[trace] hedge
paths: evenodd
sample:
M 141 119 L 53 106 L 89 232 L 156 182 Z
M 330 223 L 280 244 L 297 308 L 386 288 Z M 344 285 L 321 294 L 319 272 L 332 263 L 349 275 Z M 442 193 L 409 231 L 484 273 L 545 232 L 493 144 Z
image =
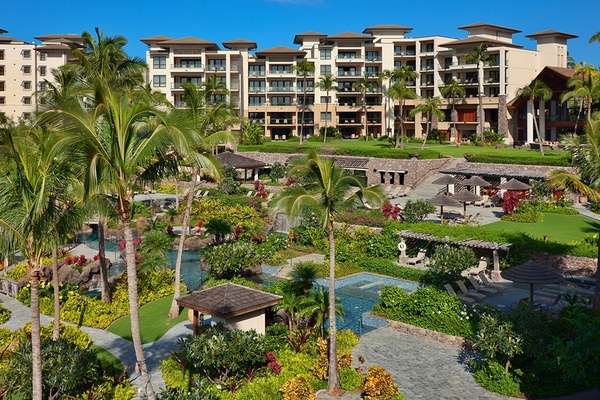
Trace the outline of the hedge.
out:
M 547 155 L 544 156 L 528 154 L 521 157 L 515 157 L 514 154 L 485 154 L 465 153 L 464 156 L 468 162 L 483 163 L 511 164 L 530 165 L 553 166 L 567 167 L 571 166 L 571 160 L 565 156 Z

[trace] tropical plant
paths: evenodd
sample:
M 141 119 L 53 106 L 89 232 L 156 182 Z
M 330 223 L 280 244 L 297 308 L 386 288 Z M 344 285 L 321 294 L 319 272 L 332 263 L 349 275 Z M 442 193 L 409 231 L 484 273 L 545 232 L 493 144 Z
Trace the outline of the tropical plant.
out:
M 412 110 L 411 110 L 410 114 L 413 118 L 417 113 L 424 113 L 427 121 L 426 127 L 426 131 L 424 136 L 422 145 L 421 150 L 424 150 L 425 144 L 427 140 L 429 134 L 431 123 L 433 116 L 436 116 L 439 120 L 443 120 L 444 116 L 443 112 L 440 108 L 442 103 L 440 99 L 433 97 L 425 99 L 425 103 L 419 105 Z
M 293 286 L 297 288 L 300 293 L 304 293 L 308 291 L 313 285 L 318 275 L 319 265 L 314 262 L 306 261 L 308 262 L 299 262 L 295 264 L 290 274 L 291 281 Z
M 218 103 L 215 101 L 217 93 L 221 93 L 227 96 L 229 95 L 229 91 L 227 88 L 226 82 L 222 80 L 215 74 L 210 74 L 206 79 L 201 85 L 202 91 L 204 96 L 204 100 L 214 107 Z M 226 101 L 222 101 L 219 103 L 223 103 Z
M 279 162 L 274 162 L 271 166 L 269 174 L 269 177 L 273 183 L 277 182 L 280 179 L 284 178 L 286 173 L 286 169 L 285 165 Z
M 404 149 L 404 141 L 403 122 L 404 118 L 403 111 L 406 98 L 407 99 L 416 99 L 418 94 L 412 89 L 407 87 L 403 81 L 394 83 L 387 91 L 386 94 L 394 101 L 399 100 L 399 128 L 397 132 L 395 130 L 394 148 L 399 148 Z
M 240 134 L 240 144 L 245 145 L 259 145 L 265 142 L 265 137 L 264 128 L 261 124 L 251 121 L 246 121 L 241 125 Z
M 306 61 L 299 61 L 296 65 L 292 67 L 292 71 L 297 72 L 302 78 L 303 95 L 301 117 L 301 126 L 299 134 L 300 142 L 301 146 L 303 142 L 304 132 L 304 125 L 305 121 L 304 118 L 305 110 L 307 106 L 306 101 L 306 94 L 308 89 L 307 82 L 307 77 L 315 73 L 315 67 L 314 63 Z
M 377 88 L 377 83 L 371 80 L 371 75 L 365 72 L 358 82 L 353 84 L 353 88 L 357 89 L 361 94 L 361 102 L 363 110 L 362 114 L 364 119 L 364 128 L 365 140 L 368 141 L 368 135 L 369 137 L 368 128 L 367 108 L 366 95 L 367 91 Z
M 473 348 L 487 358 L 501 363 L 504 362 L 505 368 L 504 374 L 508 374 L 511 361 L 513 357 L 523 353 L 522 338 L 516 334 L 512 325 L 509 321 L 501 321 L 498 317 L 484 313 L 480 318 L 477 335 L 473 343 Z
M 540 134 L 536 117 L 535 100 L 538 99 L 541 101 L 545 101 L 549 100 L 552 96 L 552 91 L 542 80 L 534 79 L 530 84 L 522 88 L 517 91 L 517 97 L 527 98 L 532 104 L 533 120 L 535 129 L 538 139 L 540 146 L 539 146 L 541 155 L 544 155 L 543 145 L 543 140 Z M 541 115 L 540 118 L 545 118 L 545 116 Z
M 394 105 L 390 107 L 391 93 L 389 90 L 395 83 L 399 82 L 406 83 L 406 81 L 414 81 L 418 76 L 418 74 L 408 66 L 404 66 L 399 68 L 394 68 L 394 70 L 385 70 L 379 75 L 378 82 L 383 85 L 382 89 L 386 97 L 386 108 L 384 111 L 384 115 L 386 115 L 386 122 L 388 119 L 387 115 L 391 113 L 390 117 L 392 121 L 387 123 L 394 127 L 393 114 Z
M 319 78 L 318 87 L 319 89 L 326 92 L 326 104 L 325 111 L 326 117 L 324 130 L 323 137 L 323 145 L 325 145 L 328 131 L 327 128 L 327 120 L 329 113 L 329 105 L 330 101 L 329 100 L 330 92 L 339 90 L 335 83 L 336 81 L 332 74 L 324 74 Z
M 367 202 L 374 207 L 379 207 L 383 202 L 385 197 L 381 187 L 364 188 L 358 179 L 351 175 L 347 175 L 344 170 L 339 168 L 334 165 L 333 159 L 320 157 L 314 150 L 310 150 L 307 156 L 296 159 L 290 175 L 303 177 L 308 183 L 303 186 L 298 185 L 287 188 L 273 203 L 272 208 L 278 210 L 284 210 L 291 219 L 298 218 L 305 210 L 313 210 L 316 214 L 321 227 L 327 231 L 329 246 L 329 295 L 330 343 L 328 393 L 333 394 L 338 393 L 340 389 L 339 377 L 336 359 L 336 324 L 334 311 L 335 307 L 335 245 L 333 229 L 333 222 L 336 214 L 346 209 L 349 205 Z M 358 188 L 354 194 L 350 194 L 350 188 Z
M 451 114 L 451 123 L 452 121 L 451 136 L 456 138 L 456 119 L 457 119 L 455 106 L 456 102 L 456 97 L 464 97 L 466 92 L 464 88 L 459 83 L 457 80 L 454 79 L 440 90 L 443 97 L 452 99 L 451 100 L 452 109 Z
M 478 73 L 478 119 L 477 132 L 481 137 L 482 143 L 484 142 L 483 133 L 485 129 L 485 113 L 483 107 L 483 103 L 484 89 L 483 85 L 484 77 L 484 72 L 483 68 L 487 65 L 492 66 L 495 64 L 495 58 L 488 55 L 487 47 L 484 43 L 480 43 L 473 51 L 466 54 L 464 59 L 467 61 L 476 62 Z
M 413 223 L 422 222 L 429 214 L 434 213 L 436 209 L 434 205 L 426 201 L 422 200 L 409 200 L 405 205 L 402 211 L 402 215 L 407 223 Z
M 461 278 L 461 272 L 469 267 L 477 264 L 477 258 L 471 248 L 465 247 L 453 247 L 446 245 L 437 245 L 431 258 L 430 257 L 429 268 L 430 272 L 434 274 L 439 282 L 452 282 Z
M 579 103 L 579 108 L 573 133 L 577 133 L 578 124 L 584 105 L 587 109 L 587 118 L 591 120 L 592 112 L 592 105 L 595 99 L 600 98 L 600 75 L 595 67 L 582 63 L 577 63 L 574 69 L 574 75 L 567 82 L 567 87 L 572 88 L 561 95 L 561 102 L 574 101 Z
M 300 301 L 300 306 L 299 315 L 307 318 L 314 319 L 314 323 L 319 327 L 321 337 L 324 338 L 326 333 L 325 324 L 329 317 L 329 303 L 328 299 L 329 295 L 328 290 L 320 286 L 315 289 L 311 289 L 307 292 L 308 296 Z M 335 314 L 343 323 L 345 311 L 339 298 L 337 298 L 335 304 Z

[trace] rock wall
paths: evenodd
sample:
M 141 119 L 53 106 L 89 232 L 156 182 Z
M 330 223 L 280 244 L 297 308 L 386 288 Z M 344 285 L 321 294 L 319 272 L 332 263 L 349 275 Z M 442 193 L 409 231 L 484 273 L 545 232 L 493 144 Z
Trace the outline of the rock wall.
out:
M 540 264 L 553 269 L 559 272 L 568 272 L 574 276 L 594 277 L 597 269 L 597 260 L 593 258 L 580 257 L 568 255 L 551 254 L 546 252 L 527 252 L 527 255 L 534 261 Z
M 387 319 L 387 327 L 397 331 L 403 333 L 416 337 L 428 339 L 444 344 L 459 348 L 466 347 L 468 343 L 464 338 L 445 334 L 418 327 L 400 322 Z

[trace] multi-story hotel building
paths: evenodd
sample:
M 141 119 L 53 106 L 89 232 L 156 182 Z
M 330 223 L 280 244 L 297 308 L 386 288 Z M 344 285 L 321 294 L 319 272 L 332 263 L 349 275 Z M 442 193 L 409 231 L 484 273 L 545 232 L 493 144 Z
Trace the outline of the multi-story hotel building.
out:
M 36 96 L 38 92 L 46 88 L 46 80 L 53 81 L 52 70 L 71 62 L 71 45 L 82 46 L 82 40 L 80 35 L 51 35 L 34 37 L 42 44 L 28 42 L 5 35 L 7 31 L 0 29 L 0 111 L 13 120 L 26 119 L 36 110 Z
M 476 132 L 478 96 L 481 86 L 485 116 L 485 128 L 506 133 L 508 143 L 514 140 L 533 141 L 533 132 L 519 132 L 507 106 L 520 88 L 530 83 L 546 66 L 562 68 L 567 67 L 567 40 L 577 36 L 555 31 L 544 31 L 526 36 L 537 41 L 537 50 L 528 50 L 512 42 L 512 35 L 521 31 L 485 23 L 476 23 L 458 28 L 467 32 L 467 37 L 461 39 L 439 36 L 407 37 L 413 28 L 396 25 L 380 25 L 367 28 L 361 33 L 344 33 L 335 35 L 307 32 L 295 35 L 294 42 L 299 48 L 279 47 L 251 52 L 257 48 L 256 42 L 240 39 L 224 42 L 222 50 L 216 43 L 190 37 L 180 39 L 158 36 L 141 39 L 147 46 L 148 80 L 154 88 L 161 91 L 176 105 L 184 105 L 182 84 L 186 82 L 203 83 L 211 74 L 226 84 L 230 92 L 229 100 L 238 105 L 240 114 L 265 126 L 265 134 L 275 141 L 297 136 L 303 127 L 305 135 L 314 135 L 325 125 L 337 127 L 345 138 L 356 138 L 367 133 L 374 136 L 394 134 L 402 117 L 405 134 L 421 136 L 425 129 L 425 121 L 421 116 L 409 117 L 409 111 L 429 96 L 442 98 L 441 89 L 454 79 L 465 88 L 465 98 L 455 98 L 457 141 Z M 421 98 L 407 101 L 402 115 L 385 94 L 387 82 L 378 78 L 383 71 L 406 66 L 417 72 L 417 78 L 407 83 Z M 466 55 L 483 42 L 487 47 L 487 54 L 494 62 L 483 66 L 483 83 L 479 85 L 477 64 L 467 60 Z M 433 120 L 433 127 L 443 131 L 451 129 L 451 100 L 443 99 L 446 116 L 444 121 Z M 324 73 L 335 76 L 337 89 L 328 94 L 319 88 L 319 79 Z M 301 60 L 313 63 L 316 71 L 305 78 L 295 70 Z M 366 78 L 374 85 L 365 91 L 360 90 L 360 81 Z M 559 132 L 550 127 L 545 138 L 555 141 Z M 567 105 L 553 104 L 552 109 L 556 112 Z M 306 82 L 306 104 L 303 106 L 304 82 Z

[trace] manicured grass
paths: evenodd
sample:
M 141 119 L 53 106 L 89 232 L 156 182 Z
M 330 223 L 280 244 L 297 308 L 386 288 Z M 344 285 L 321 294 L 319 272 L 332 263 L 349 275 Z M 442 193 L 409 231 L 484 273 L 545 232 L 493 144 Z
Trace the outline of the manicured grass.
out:
M 187 311 L 185 308 L 178 318 L 174 319 L 168 319 L 167 316 L 172 300 L 173 296 L 168 296 L 145 305 L 139 309 L 140 318 L 141 336 L 142 343 L 150 343 L 162 337 L 170 328 L 187 319 Z M 132 340 L 131 334 L 130 317 L 126 316 L 116 321 L 108 327 L 108 331 L 129 340 Z
M 110 367 L 114 368 L 115 374 L 120 374 L 124 372 L 124 367 L 122 363 L 111 353 L 103 348 L 92 344 L 91 348 L 97 351 L 97 357 L 101 364 L 103 369 L 106 369 Z
M 597 233 L 600 226 L 600 222 L 591 219 L 583 216 L 578 216 L 548 213 L 544 213 L 544 221 L 536 224 L 509 222 L 501 221 L 486 225 L 485 227 L 491 229 L 525 233 L 537 238 L 543 239 L 546 235 L 548 240 L 564 243 L 581 240 L 588 235 Z

